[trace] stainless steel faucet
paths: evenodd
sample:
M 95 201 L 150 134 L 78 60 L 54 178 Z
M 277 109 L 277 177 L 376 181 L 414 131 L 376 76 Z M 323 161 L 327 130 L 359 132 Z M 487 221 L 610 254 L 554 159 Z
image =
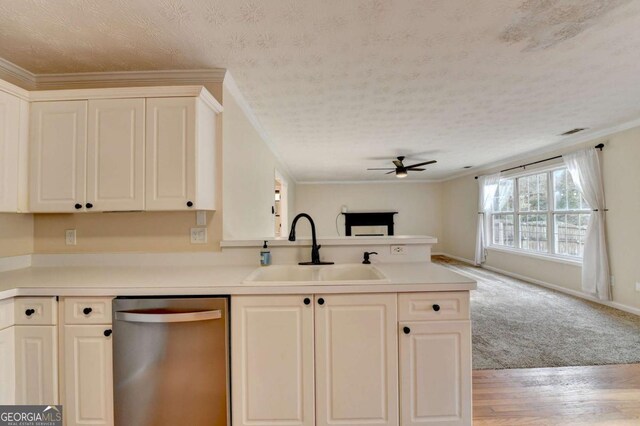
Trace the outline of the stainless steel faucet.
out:
M 327 265 L 334 264 L 334 262 L 321 262 L 319 252 L 321 246 L 317 244 L 315 225 L 314 221 L 308 214 L 304 213 L 299 213 L 294 219 L 291 226 L 291 230 L 288 239 L 290 241 L 296 241 L 295 228 L 298 221 L 301 217 L 307 218 L 310 223 L 312 234 L 311 262 L 299 262 L 299 265 Z

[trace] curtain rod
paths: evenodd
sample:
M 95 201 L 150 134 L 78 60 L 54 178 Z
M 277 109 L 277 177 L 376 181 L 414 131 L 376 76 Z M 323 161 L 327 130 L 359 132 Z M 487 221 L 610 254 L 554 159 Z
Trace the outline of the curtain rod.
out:
M 545 162 L 557 159 L 562 158 L 562 155 L 557 155 L 559 156 L 552 157 L 545 159 L 517 166 L 502 170 L 499 172 L 501 173 L 521 168 L 525 168 L 525 167 Z M 604 145 L 605 144 L 601 143 L 597 145 L 596 144 L 595 148 L 600 150 L 601 152 L 604 147 Z M 475 179 L 478 179 L 478 176 L 475 176 Z

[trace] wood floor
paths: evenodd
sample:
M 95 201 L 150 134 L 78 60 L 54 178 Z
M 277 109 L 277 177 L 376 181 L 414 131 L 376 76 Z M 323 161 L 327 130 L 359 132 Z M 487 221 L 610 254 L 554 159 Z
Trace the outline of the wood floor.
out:
M 530 425 L 561 426 L 582 425 L 609 425 L 613 426 L 640 425 L 640 364 L 601 366 L 517 369 L 505 370 L 474 370 L 473 375 L 473 394 L 474 426 L 495 425 L 507 426 Z

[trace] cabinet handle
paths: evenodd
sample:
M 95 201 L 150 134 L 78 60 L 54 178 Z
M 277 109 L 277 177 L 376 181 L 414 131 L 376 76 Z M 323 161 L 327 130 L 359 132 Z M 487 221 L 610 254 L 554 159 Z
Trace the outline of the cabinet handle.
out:
M 319 298 L 318 300 L 318 304 L 320 305 L 324 305 L 325 301 L 323 298 Z
M 411 330 L 409 327 L 405 326 L 404 328 L 403 326 L 403 330 L 404 334 L 408 334 L 406 335 L 410 334 Z
M 25 315 L 29 317 L 35 313 L 35 310 L 30 308 L 31 309 L 26 309 L 25 311 Z
M 93 204 L 91 203 L 87 203 L 86 206 L 87 209 L 89 209 L 93 208 Z
M 432 307 L 434 311 L 438 312 L 440 309 L 440 305 L 438 304 L 434 304 Z
M 112 329 L 106 329 L 103 333 L 105 337 L 109 337 L 112 333 Z
M 79 203 L 77 203 L 74 205 L 75 209 L 81 209 L 82 207 L 83 206 Z
M 191 207 L 193 206 L 193 202 L 191 201 L 187 201 L 186 205 L 188 206 L 186 207 Z
M 89 315 L 92 311 L 92 308 L 90 307 L 85 307 L 83 310 L 83 314 L 85 315 Z
M 305 298 L 303 302 L 304 302 L 305 305 L 309 305 L 311 302 L 310 298 Z

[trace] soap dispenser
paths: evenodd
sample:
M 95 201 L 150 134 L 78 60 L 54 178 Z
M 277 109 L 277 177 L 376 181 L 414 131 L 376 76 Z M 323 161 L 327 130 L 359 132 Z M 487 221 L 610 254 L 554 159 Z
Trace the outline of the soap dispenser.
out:
M 271 254 L 267 246 L 267 242 L 265 239 L 262 249 L 260 253 L 260 265 L 263 266 L 269 266 L 271 263 Z

